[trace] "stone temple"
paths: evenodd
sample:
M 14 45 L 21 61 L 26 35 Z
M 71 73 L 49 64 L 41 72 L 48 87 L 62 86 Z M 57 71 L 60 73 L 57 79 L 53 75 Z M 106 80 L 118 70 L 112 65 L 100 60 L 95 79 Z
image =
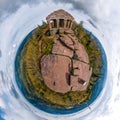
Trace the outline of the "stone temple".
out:
M 51 32 L 51 33 L 55 34 L 59 28 L 60 31 L 61 30 L 65 30 L 73 28 L 72 27 L 72 23 L 73 25 L 74 19 L 72 15 L 71 15 L 67 12 L 61 9 L 59 10 L 58 10 L 52 13 L 46 17 L 47 23 L 48 21 L 49 28 Z
M 52 50 L 52 54 L 47 55 L 42 57 L 40 64 L 41 68 L 41 70 L 44 82 L 45 83 L 47 87 L 56 92 L 64 94 L 70 91 L 82 91 L 87 89 L 92 72 L 92 69 L 89 64 L 89 60 L 88 55 L 84 47 L 78 40 L 74 34 L 74 32 L 72 29 L 72 27 L 74 20 L 73 16 L 61 9 L 54 12 L 47 16 L 46 20 L 47 20 L 49 28 L 51 35 L 55 35 L 54 44 Z M 59 30 L 59 34 L 58 32 Z

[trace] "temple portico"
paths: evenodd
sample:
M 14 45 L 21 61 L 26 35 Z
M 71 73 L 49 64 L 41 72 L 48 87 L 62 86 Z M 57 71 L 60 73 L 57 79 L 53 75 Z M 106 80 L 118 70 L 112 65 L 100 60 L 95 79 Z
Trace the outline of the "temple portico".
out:
M 49 27 L 49 30 L 52 31 L 53 35 L 54 34 L 56 33 L 58 29 L 63 29 L 68 30 L 66 29 L 71 29 L 73 24 L 74 20 L 73 16 L 72 16 L 68 13 L 65 11 L 61 9 L 59 10 L 58 10 L 54 12 L 49 15 L 48 15 L 46 19 Z

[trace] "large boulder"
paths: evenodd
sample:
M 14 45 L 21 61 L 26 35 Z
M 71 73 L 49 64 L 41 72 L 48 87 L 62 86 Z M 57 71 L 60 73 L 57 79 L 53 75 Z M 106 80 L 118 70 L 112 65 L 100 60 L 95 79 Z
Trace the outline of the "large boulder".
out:
M 70 91 L 69 78 L 69 74 L 70 70 L 69 72 L 71 65 L 71 61 L 68 57 L 56 55 L 47 55 L 49 56 L 44 56 L 41 60 L 41 70 L 43 78 L 45 83 L 51 90 L 61 93 L 65 93 L 69 91 Z
M 56 35 L 56 36 L 52 50 L 52 54 L 42 57 L 41 62 L 41 70 L 43 78 L 44 81 L 47 86 L 47 87 L 56 92 L 63 93 L 63 94 L 66 93 L 71 90 L 74 91 L 81 91 L 86 90 L 89 83 L 90 78 L 92 73 L 92 69 L 90 68 L 88 55 L 84 47 L 81 43 L 79 43 L 77 38 L 69 33 L 71 31 L 67 31 L 67 35 L 65 34 Z

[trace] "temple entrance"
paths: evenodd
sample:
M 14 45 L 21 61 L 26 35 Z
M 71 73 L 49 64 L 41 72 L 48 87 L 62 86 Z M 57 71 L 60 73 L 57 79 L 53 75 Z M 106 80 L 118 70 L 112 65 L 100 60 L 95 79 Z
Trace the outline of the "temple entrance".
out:
M 65 11 L 61 9 L 59 10 L 54 12 L 47 16 L 46 19 L 47 20 L 50 32 L 51 35 L 56 34 L 60 27 L 61 32 L 64 32 L 64 30 L 68 30 L 72 28 L 72 25 L 74 21 L 73 15 L 72 17 L 70 14 Z
M 64 27 L 64 19 L 60 19 L 59 22 L 59 27 Z

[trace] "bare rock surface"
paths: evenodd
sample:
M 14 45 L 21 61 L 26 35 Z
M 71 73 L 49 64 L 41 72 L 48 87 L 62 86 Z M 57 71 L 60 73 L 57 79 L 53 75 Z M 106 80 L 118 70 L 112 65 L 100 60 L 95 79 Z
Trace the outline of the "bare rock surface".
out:
M 52 54 L 56 54 L 70 57 L 72 58 L 73 54 L 73 51 L 71 49 L 67 48 L 63 45 L 61 43 L 59 40 L 56 40 L 56 43 L 53 45 Z
M 83 45 L 78 42 L 76 43 L 78 44 L 75 44 L 76 53 L 78 56 L 79 60 L 85 62 L 85 63 L 89 63 L 89 60 L 88 55 Z
M 78 83 L 78 76 L 71 76 L 71 90 L 73 91 L 77 91 L 82 90 L 82 87 L 85 87 L 83 85 Z
M 74 35 L 68 34 L 66 35 L 72 40 L 74 44 L 78 44 L 78 40 L 77 39 Z
M 70 34 L 74 35 L 74 31 L 70 29 L 66 30 L 65 29 L 65 34 Z
M 66 93 L 66 92 L 70 91 L 70 86 L 68 85 L 67 78 L 69 73 L 69 69 L 71 62 L 72 61 L 68 58 L 63 56 L 55 55 L 47 55 L 49 56 L 44 56 L 41 61 L 41 68 L 44 81 L 47 86 L 54 91 L 62 93 Z
M 70 39 L 72 38 L 70 38 L 66 35 L 65 34 L 61 34 L 60 37 L 61 42 L 65 43 L 64 44 L 72 49 L 74 49 L 74 42 Z
M 44 81 L 47 86 L 48 87 L 52 90 L 59 93 L 63 93 L 63 94 L 71 90 L 74 91 L 81 91 L 86 90 L 89 83 L 90 78 L 92 73 L 92 69 L 90 68 L 88 55 L 84 47 L 81 43 L 79 43 L 77 38 L 73 35 L 73 31 L 67 30 L 65 34 L 56 35 L 56 40 L 55 38 L 54 43 L 51 55 L 44 56 L 41 60 L 41 70 L 43 78 Z
M 92 73 L 92 70 L 89 65 L 84 63 L 84 62 L 74 60 L 73 63 L 73 76 L 71 76 L 71 83 L 72 91 L 80 90 L 81 91 L 86 90 L 89 83 L 90 78 Z

